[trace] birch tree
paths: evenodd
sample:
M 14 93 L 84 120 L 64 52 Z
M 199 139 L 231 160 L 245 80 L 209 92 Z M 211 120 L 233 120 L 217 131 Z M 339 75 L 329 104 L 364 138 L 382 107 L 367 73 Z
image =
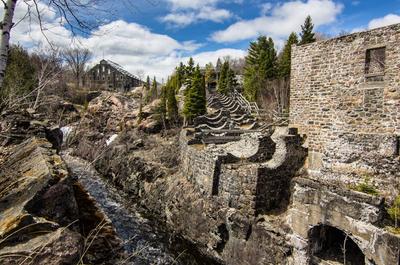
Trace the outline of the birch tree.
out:
M 0 51 L 0 88 L 2 88 L 5 75 L 5 73 L 7 62 L 9 48 L 10 36 L 10 32 L 12 27 L 13 21 L 13 17 L 17 1 L 18 0 L 7 0 L 7 3 L 3 0 L 2 1 L 4 5 L 4 10 L 3 19 L 0 25 L 1 30 Z

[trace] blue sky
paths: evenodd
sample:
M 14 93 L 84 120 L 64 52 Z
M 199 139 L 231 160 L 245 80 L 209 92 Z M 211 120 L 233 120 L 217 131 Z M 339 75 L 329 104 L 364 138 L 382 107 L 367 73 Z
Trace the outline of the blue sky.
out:
M 210 51 L 223 48 L 228 48 L 247 49 L 249 42 L 253 39 L 242 40 L 224 43 L 220 43 L 210 40 L 210 35 L 214 32 L 223 30 L 238 21 L 243 20 L 250 20 L 260 16 L 262 13 L 262 9 L 265 4 L 272 4 L 270 11 L 272 11 L 274 5 L 281 5 L 292 1 L 282 1 L 278 0 L 266 1 L 260 0 L 238 1 L 217 1 L 216 8 L 228 10 L 232 13 L 232 17 L 216 22 L 209 20 L 198 20 L 186 26 L 175 23 L 167 23 L 160 19 L 171 13 L 171 3 L 160 0 L 141 0 L 135 3 L 136 9 L 129 10 L 124 6 L 125 11 L 121 13 L 125 20 L 145 25 L 150 28 L 153 32 L 166 34 L 180 41 L 193 40 L 204 45 L 197 50 L 200 51 Z M 367 29 L 368 25 L 371 20 L 384 17 L 389 14 L 395 14 L 400 15 L 400 0 L 384 0 L 380 1 L 374 0 L 343 0 L 341 1 L 331 1 L 343 6 L 335 21 L 324 25 L 318 26 L 316 30 L 332 37 L 343 31 L 350 32 Z
M 261 35 L 267 35 L 274 39 L 278 50 L 282 47 L 287 36 L 293 31 L 298 32 L 305 17 L 310 14 L 314 21 L 316 31 L 332 37 L 342 32 L 352 32 L 370 29 L 400 22 L 400 0 L 293 0 L 287 1 L 273 0 L 125 0 L 111 1 L 114 15 L 110 16 L 107 23 L 85 36 L 80 36 L 71 42 L 71 33 L 61 25 L 57 12 L 46 6 L 44 0 L 41 8 L 48 27 L 47 37 L 54 45 L 62 47 L 74 45 L 84 46 L 93 51 L 93 63 L 104 57 L 115 61 L 134 74 L 155 75 L 160 79 L 169 75 L 180 61 L 185 61 L 192 55 L 201 65 L 209 61 L 215 62 L 218 57 L 230 56 L 234 58 L 245 56 L 249 42 Z M 13 42 L 33 49 L 41 43 L 46 46 L 42 35 L 34 21 L 28 25 L 28 21 L 19 24 L 13 31 L 11 37 Z M 15 19 L 25 14 L 26 6 L 20 0 Z

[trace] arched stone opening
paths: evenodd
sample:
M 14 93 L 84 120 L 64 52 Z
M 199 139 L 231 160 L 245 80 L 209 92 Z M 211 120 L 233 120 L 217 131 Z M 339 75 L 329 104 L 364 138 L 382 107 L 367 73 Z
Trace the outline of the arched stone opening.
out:
M 341 230 L 331 226 L 325 225 L 320 225 L 312 228 L 309 232 L 309 241 L 311 260 L 311 264 L 315 264 L 334 265 L 338 264 L 353 265 L 365 265 L 365 256 L 361 250 L 351 237 Z

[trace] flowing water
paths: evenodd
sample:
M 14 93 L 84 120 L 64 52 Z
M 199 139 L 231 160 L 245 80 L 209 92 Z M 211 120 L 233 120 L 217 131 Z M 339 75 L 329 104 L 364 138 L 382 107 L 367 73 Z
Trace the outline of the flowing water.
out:
M 103 179 L 98 174 L 89 163 L 81 159 L 65 154 L 63 157 L 71 173 L 76 176 L 81 184 L 96 201 L 99 207 L 106 214 L 113 224 L 119 236 L 124 240 L 124 244 L 126 251 L 130 254 L 135 254 L 131 264 L 139 265 L 150 264 L 180 264 L 185 265 L 189 264 L 198 265 L 203 265 L 218 264 L 213 261 L 207 259 L 195 251 L 193 247 L 181 240 L 177 240 L 161 229 L 160 226 L 139 214 L 132 203 L 120 191 Z

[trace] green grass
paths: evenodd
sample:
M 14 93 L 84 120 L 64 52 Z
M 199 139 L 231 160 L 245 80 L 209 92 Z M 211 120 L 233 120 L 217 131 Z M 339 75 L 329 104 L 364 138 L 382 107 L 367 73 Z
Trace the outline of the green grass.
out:
M 376 196 L 380 194 L 379 193 L 375 188 L 375 187 L 368 183 L 364 182 L 362 183 L 360 183 L 352 187 L 354 190 L 371 195 L 372 195 Z
M 375 196 L 379 195 L 379 193 L 376 189 L 370 182 L 371 177 L 369 176 L 365 176 L 364 179 L 364 181 L 356 185 L 351 185 L 350 188 L 356 191 L 364 193 Z

